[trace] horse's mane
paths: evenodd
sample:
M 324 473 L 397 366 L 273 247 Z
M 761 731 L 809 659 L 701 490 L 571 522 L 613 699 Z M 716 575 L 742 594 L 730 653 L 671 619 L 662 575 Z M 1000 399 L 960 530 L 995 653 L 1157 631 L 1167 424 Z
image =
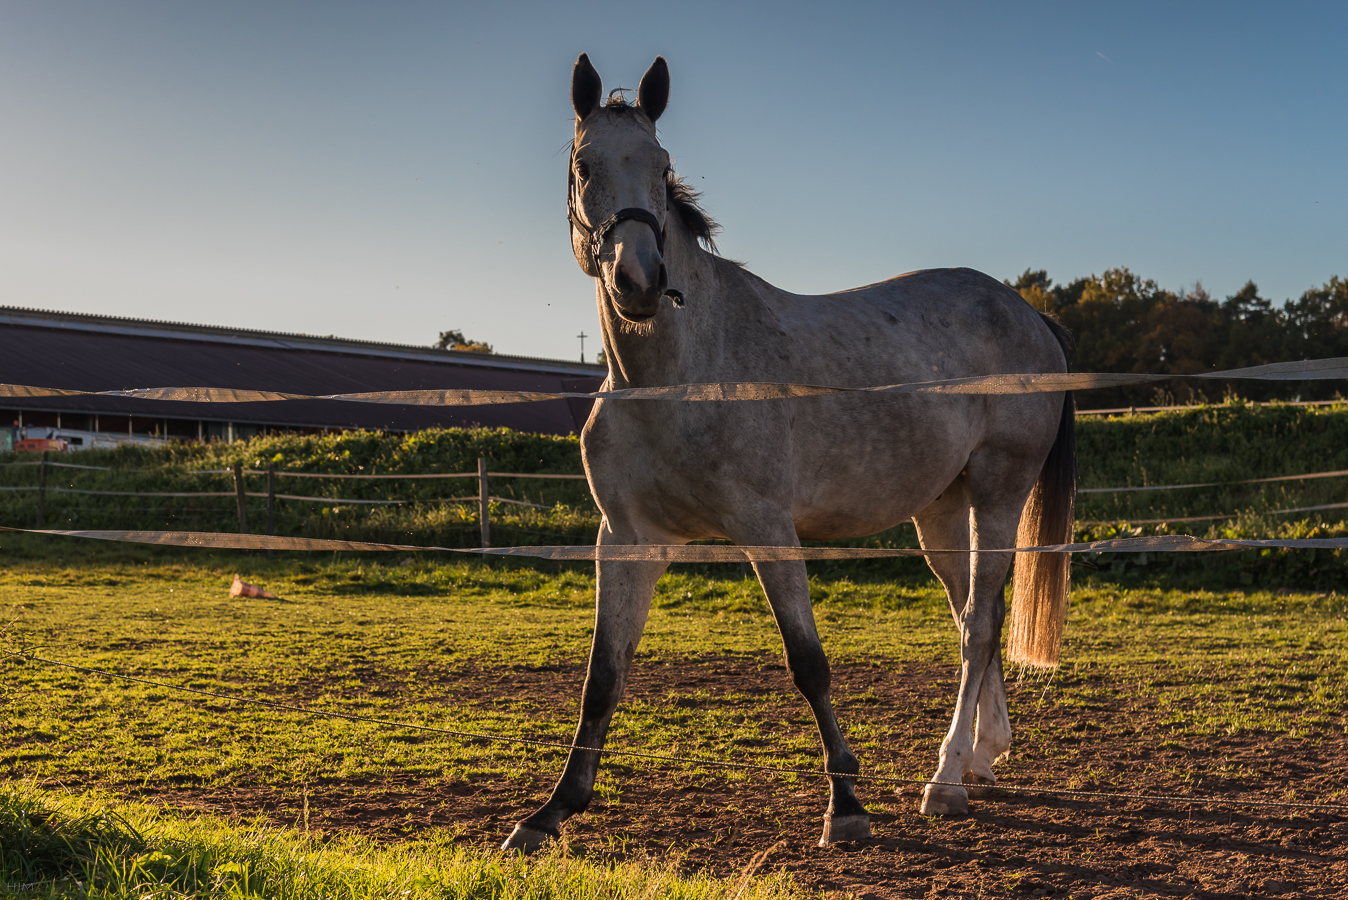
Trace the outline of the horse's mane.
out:
M 713 237 L 721 228 L 700 205 L 700 194 L 689 185 L 686 180 L 671 171 L 667 174 L 666 185 L 667 199 L 670 205 L 678 214 L 680 221 L 711 253 L 719 253 Z

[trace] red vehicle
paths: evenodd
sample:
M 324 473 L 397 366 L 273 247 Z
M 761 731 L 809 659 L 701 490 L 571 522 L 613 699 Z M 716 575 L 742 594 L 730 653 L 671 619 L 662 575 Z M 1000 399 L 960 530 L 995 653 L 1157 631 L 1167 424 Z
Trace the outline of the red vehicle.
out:
M 40 438 L 26 438 L 15 441 L 14 448 L 15 452 L 42 452 L 46 451 L 63 452 L 68 450 L 68 442 L 62 439 Z

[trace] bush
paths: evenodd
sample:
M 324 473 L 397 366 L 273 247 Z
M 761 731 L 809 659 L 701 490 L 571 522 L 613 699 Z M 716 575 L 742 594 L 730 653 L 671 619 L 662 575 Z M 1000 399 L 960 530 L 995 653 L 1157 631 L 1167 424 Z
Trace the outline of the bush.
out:
M 475 473 L 478 457 L 485 457 L 492 472 L 582 474 L 578 437 L 518 433 L 505 429 L 455 429 L 398 435 L 359 431 L 322 435 L 281 435 L 234 443 L 181 444 L 158 448 L 131 446 L 73 454 L 61 460 L 113 468 L 111 472 L 48 468 L 48 486 L 99 490 L 178 492 L 212 491 L 224 496 L 195 498 L 46 494 L 46 527 L 92 529 L 156 528 L 232 532 L 239 529 L 231 475 L 210 473 L 239 463 L 248 468 L 319 474 L 376 474 Z M 1348 407 L 1261 406 L 1236 401 L 1157 413 L 1077 420 L 1081 488 L 1229 482 L 1280 475 L 1348 469 Z M 1272 510 L 1348 502 L 1348 477 L 1166 491 L 1079 495 L 1078 539 L 1147 532 L 1260 537 L 1344 536 L 1342 516 L 1269 514 Z M 476 478 L 440 480 L 331 480 L 276 477 L 276 493 L 333 498 L 331 503 L 277 500 L 276 534 L 460 547 L 478 546 L 477 504 L 443 501 L 477 494 Z M 1271 550 L 1239 554 L 1117 555 L 1081 561 L 1078 572 L 1147 577 L 1159 574 L 1214 580 L 1224 585 L 1251 584 L 1315 588 L 1348 587 L 1348 573 L 1341 553 Z M 494 545 L 592 543 L 601 519 L 583 480 L 491 479 L 491 495 L 538 504 L 546 510 L 496 503 L 491 508 Z M 906 579 L 930 577 L 920 559 L 816 564 L 815 571 L 849 576 Z M 2 524 L 30 526 L 36 518 L 36 492 L 4 492 Z M 842 544 L 913 548 L 917 541 L 910 525 Z M 4 485 L 35 485 L 37 466 L 0 468 Z M 251 532 L 266 532 L 266 500 L 255 496 L 246 503 Z M 399 498 L 410 502 L 395 507 L 345 503 L 339 500 Z M 1233 514 L 1240 518 L 1185 523 L 1180 518 Z M 264 477 L 247 476 L 247 491 L 265 492 Z M 32 461 L 31 455 L 5 454 L 0 462 Z

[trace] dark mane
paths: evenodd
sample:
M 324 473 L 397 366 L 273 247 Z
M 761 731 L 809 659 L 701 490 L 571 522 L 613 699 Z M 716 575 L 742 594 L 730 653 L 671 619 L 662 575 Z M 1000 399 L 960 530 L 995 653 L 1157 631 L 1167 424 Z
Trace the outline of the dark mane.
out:
M 714 236 L 721 228 L 699 204 L 700 196 L 686 181 L 671 170 L 667 175 L 666 186 L 668 203 L 678 215 L 680 220 L 707 249 L 714 253 L 718 252 Z

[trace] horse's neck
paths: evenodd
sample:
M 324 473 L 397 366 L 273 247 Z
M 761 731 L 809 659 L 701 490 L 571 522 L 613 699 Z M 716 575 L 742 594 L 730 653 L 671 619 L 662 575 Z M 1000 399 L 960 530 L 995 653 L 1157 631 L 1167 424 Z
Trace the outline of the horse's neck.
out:
M 690 235 L 670 233 L 667 245 L 666 261 L 670 286 L 684 293 L 684 308 L 665 308 L 651 322 L 635 325 L 622 319 L 605 299 L 602 282 L 598 284 L 598 302 L 606 356 L 609 362 L 612 388 L 666 385 L 716 380 L 724 355 L 728 320 L 736 318 L 732 293 L 723 290 L 721 268 L 730 265 L 701 249 Z

